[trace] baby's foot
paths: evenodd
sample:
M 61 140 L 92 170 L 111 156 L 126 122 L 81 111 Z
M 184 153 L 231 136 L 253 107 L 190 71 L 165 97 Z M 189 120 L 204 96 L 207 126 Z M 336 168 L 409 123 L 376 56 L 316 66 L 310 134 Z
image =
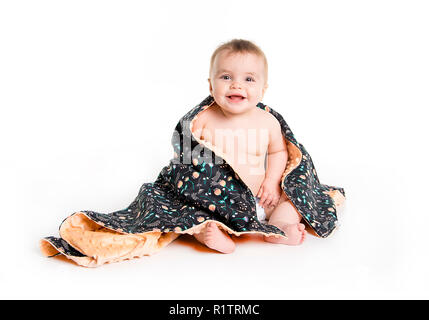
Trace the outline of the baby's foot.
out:
M 307 231 L 305 231 L 305 225 L 301 223 L 296 223 L 298 224 L 287 224 L 280 228 L 286 235 L 288 238 L 287 240 L 283 238 L 277 238 L 273 236 L 268 236 L 270 237 L 264 236 L 264 240 L 268 242 L 275 243 L 291 245 L 300 245 L 304 241 L 306 237 Z
M 203 237 L 201 237 L 202 242 L 211 249 L 219 251 L 223 253 L 232 253 L 235 248 L 235 244 L 231 238 L 225 233 L 220 230 L 214 222 L 209 222 L 204 231 Z

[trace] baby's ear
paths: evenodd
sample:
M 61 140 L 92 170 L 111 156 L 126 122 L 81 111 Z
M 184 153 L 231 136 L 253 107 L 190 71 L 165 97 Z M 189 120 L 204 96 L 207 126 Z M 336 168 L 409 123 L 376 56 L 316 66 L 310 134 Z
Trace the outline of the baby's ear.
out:
M 263 88 L 262 95 L 264 96 L 266 91 L 268 87 L 268 84 L 266 83 Z
M 213 96 L 212 90 L 213 92 L 213 90 L 210 78 L 207 79 L 209 83 L 209 90 L 211 95 Z

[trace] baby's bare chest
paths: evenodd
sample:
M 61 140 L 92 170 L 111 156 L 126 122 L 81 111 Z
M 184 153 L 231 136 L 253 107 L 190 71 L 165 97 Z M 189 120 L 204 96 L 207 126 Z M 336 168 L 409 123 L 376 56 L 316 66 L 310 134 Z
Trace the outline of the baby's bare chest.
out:
M 202 140 L 206 141 L 222 150 L 222 152 L 233 156 L 243 154 L 256 157 L 264 157 L 268 147 L 269 141 L 269 129 L 256 121 L 251 121 L 238 125 L 233 125 L 230 123 L 213 122 L 207 121 L 202 132 Z

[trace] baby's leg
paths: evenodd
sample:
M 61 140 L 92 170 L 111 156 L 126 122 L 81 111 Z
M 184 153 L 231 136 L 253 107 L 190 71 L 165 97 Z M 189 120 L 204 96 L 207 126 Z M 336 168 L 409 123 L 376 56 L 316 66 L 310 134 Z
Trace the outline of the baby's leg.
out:
M 198 234 L 194 234 L 194 237 L 200 242 L 204 244 L 208 247 L 217 251 L 224 253 L 232 253 L 235 249 L 235 244 L 231 238 L 224 232 L 220 230 L 214 222 L 209 222 L 203 230 Z
M 294 207 L 291 202 L 287 200 L 283 193 L 278 205 L 272 211 L 269 216 L 269 224 L 275 226 L 284 231 L 288 238 L 286 241 L 284 238 L 277 238 L 273 236 L 268 237 L 264 235 L 264 240 L 268 242 L 274 243 L 278 243 L 292 245 L 298 245 L 302 243 L 305 239 L 307 232 L 304 224 L 300 223 L 301 217 Z

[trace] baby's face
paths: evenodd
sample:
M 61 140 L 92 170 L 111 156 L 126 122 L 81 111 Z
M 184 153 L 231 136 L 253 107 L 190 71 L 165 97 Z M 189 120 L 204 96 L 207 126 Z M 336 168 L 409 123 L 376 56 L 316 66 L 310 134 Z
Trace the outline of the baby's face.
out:
M 263 58 L 251 53 L 234 53 L 224 50 L 219 53 L 215 58 L 209 80 L 211 94 L 214 98 L 217 104 L 221 107 L 224 112 L 231 114 L 240 114 L 245 113 L 256 106 L 257 103 L 261 101 L 267 87 L 264 72 L 264 62 Z

